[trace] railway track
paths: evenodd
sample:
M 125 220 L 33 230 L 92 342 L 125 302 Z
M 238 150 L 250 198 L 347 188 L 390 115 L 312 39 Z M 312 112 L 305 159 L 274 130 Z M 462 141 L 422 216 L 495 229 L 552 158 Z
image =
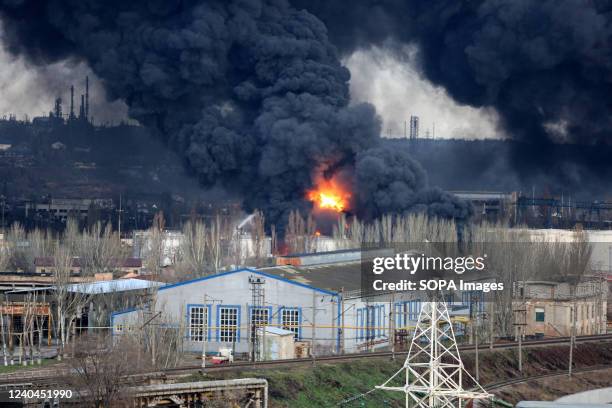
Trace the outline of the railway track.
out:
M 370 352 L 331 356 L 324 356 L 307 359 L 298 359 L 252 362 L 240 361 L 229 364 L 206 366 L 205 372 L 229 371 L 251 368 L 260 368 L 283 367 L 319 363 L 349 362 L 357 359 L 391 357 L 403 357 L 407 356 L 407 351 L 395 352 L 386 351 L 382 352 Z M 0 378 L 0 385 L 27 381 L 34 384 L 43 383 L 48 383 L 50 379 L 70 373 L 59 370 L 46 369 L 44 375 L 37 375 L 36 370 L 28 370 L 28 372 L 15 372 Z M 523 347 L 533 347 L 565 344 L 570 342 L 569 336 L 560 338 L 525 341 L 521 342 Z M 202 368 L 200 364 L 166 369 L 161 372 L 169 376 L 201 372 Z M 585 343 L 598 341 L 612 341 L 612 334 L 601 335 L 579 336 L 575 339 L 577 343 Z M 518 342 L 499 342 L 493 345 L 494 350 L 518 348 Z M 474 345 L 463 345 L 459 347 L 460 352 L 468 352 L 476 350 Z M 479 345 L 480 350 L 485 351 L 490 348 L 489 343 Z M 158 375 L 161 373 L 157 371 L 151 375 Z M 140 375 L 146 378 L 147 372 Z
M 287 366 L 307 364 L 312 364 L 318 362 L 341 362 L 355 360 L 355 359 L 389 357 L 405 357 L 408 351 L 395 352 L 385 351 L 383 352 L 373 352 L 349 354 L 344 355 L 315 357 L 315 359 L 294 359 L 270 361 L 252 362 L 235 362 L 231 364 L 212 366 L 205 367 L 206 372 L 231 370 L 247 368 L 257 368 L 275 366 Z M 560 338 L 526 341 L 521 342 L 523 347 L 529 347 L 564 344 L 570 341 L 569 336 Z M 581 336 L 576 337 L 576 343 L 584 343 L 596 341 L 612 341 L 612 334 L 601 335 Z M 169 374 L 176 374 L 186 372 L 198 371 L 202 369 L 200 365 L 195 366 L 185 366 L 163 370 Z M 518 342 L 509 342 L 505 343 L 494 343 L 493 349 L 510 349 L 518 347 Z M 460 352 L 467 352 L 474 351 L 476 347 L 473 345 L 463 345 L 458 347 Z M 489 343 L 479 345 L 479 350 L 484 351 L 489 350 Z
M 507 386 L 512 385 L 520 384 L 525 382 L 530 381 L 548 378 L 552 378 L 562 376 L 567 376 L 568 374 L 567 370 L 563 370 L 552 373 L 548 373 L 544 374 L 531 376 L 527 377 L 520 377 L 499 382 L 488 384 L 482 387 L 487 391 L 491 391 L 499 389 Z M 601 366 L 596 366 L 579 368 L 575 368 L 572 370 L 573 374 L 598 371 L 612 369 L 612 365 L 599 365 Z

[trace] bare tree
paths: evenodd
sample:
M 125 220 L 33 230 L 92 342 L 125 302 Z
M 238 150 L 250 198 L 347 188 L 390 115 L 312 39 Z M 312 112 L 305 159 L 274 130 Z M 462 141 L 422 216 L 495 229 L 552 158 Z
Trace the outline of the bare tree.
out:
M 133 339 L 127 336 L 121 336 L 117 339 L 113 339 L 107 336 L 97 335 L 86 335 L 79 337 L 77 351 L 73 357 L 67 360 L 72 373 L 67 379 L 68 385 L 75 390 L 79 398 L 79 406 L 97 408 L 122 407 L 128 405 L 130 397 L 127 390 L 131 386 L 136 385 L 133 374 L 144 371 L 148 368 L 147 362 L 136 358 L 139 346 Z
M 7 248 L 9 255 L 8 267 L 16 271 L 21 271 L 30 272 L 33 268 L 33 260 L 30 252 L 27 247 L 28 244 L 25 229 L 18 223 L 14 223 L 6 234 Z
M 88 231 L 83 231 L 78 249 L 81 262 L 83 275 L 93 275 L 97 273 L 112 272 L 120 266 L 125 257 L 118 234 L 113 232 L 110 222 L 104 228 L 99 221 Z
M 182 259 L 187 265 L 192 273 L 197 277 L 205 275 L 209 266 L 209 260 L 207 256 L 209 251 L 208 244 L 208 232 L 205 224 L 201 221 L 188 221 L 183 228 L 183 238 L 181 252 Z
M 304 237 L 306 232 L 306 228 L 305 223 L 303 218 L 298 210 L 292 210 L 289 214 L 285 237 L 286 243 L 290 252 L 294 253 L 299 252 L 305 252 L 305 248 Z
M 58 357 L 61 360 L 65 353 L 65 348 L 66 344 L 69 339 L 69 335 L 77 317 L 81 312 L 83 307 L 87 302 L 88 296 L 73 285 L 71 281 L 71 274 L 73 257 L 69 250 L 58 243 L 53 257 L 54 261 L 53 275 L 55 311 L 56 312 L 55 323 L 56 334 L 59 338 Z
M 265 218 L 262 212 L 258 210 L 254 211 L 254 216 L 252 220 L 251 237 L 251 242 L 253 250 L 253 257 L 255 264 L 255 266 L 260 267 L 263 265 L 263 262 L 266 255 L 265 252 L 265 242 L 266 238 L 265 231 Z
M 165 237 L 165 220 L 162 212 L 158 212 L 155 216 L 152 225 L 149 229 L 146 241 L 146 250 L 144 262 L 150 272 L 157 274 L 159 274 L 163 266 L 164 243 Z
M 578 314 L 577 295 L 578 286 L 582 283 L 585 276 L 590 270 L 591 261 L 591 257 L 593 249 L 584 230 L 577 230 L 574 234 L 574 238 L 567 250 L 567 254 L 564 260 L 562 271 L 563 280 L 569 284 L 572 307 L 571 311 L 573 315 L 571 321 L 572 322 L 568 371 L 568 375 L 572 376 L 573 356 L 573 351 L 575 346 Z

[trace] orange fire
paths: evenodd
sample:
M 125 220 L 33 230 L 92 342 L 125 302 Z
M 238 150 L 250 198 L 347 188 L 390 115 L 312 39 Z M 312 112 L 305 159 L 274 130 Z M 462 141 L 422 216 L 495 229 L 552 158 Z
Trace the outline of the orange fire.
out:
M 326 180 L 321 177 L 321 179 L 317 181 L 315 189 L 308 191 L 307 196 L 309 200 L 315 203 L 317 208 L 323 210 L 332 210 L 338 212 L 342 212 L 347 208 L 350 197 L 350 194 L 343 189 L 334 179 Z

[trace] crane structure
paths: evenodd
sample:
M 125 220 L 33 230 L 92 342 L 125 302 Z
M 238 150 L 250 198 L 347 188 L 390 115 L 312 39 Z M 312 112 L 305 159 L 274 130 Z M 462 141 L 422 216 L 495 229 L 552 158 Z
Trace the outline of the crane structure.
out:
M 452 323 L 446 304 L 441 298 L 437 301 L 424 302 L 414 332 L 408 355 L 401 369 L 384 383 L 376 388 L 381 390 L 396 391 L 405 393 L 406 408 L 462 408 L 467 401 L 476 400 L 491 399 L 493 395 L 486 392 L 465 369 L 459 354 Z M 394 381 L 403 372 L 405 372 L 405 383 L 397 386 L 392 385 Z M 469 378 L 473 384 L 472 391 L 463 388 L 463 382 Z

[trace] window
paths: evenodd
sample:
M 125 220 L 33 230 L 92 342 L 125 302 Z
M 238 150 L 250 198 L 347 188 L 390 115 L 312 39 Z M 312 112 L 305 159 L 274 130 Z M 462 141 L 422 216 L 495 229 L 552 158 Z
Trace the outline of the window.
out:
M 358 329 L 357 336 L 357 340 L 362 340 L 364 336 L 363 333 L 364 333 L 363 322 L 363 315 L 364 309 L 357 309 L 357 331 Z
M 386 332 L 386 326 L 388 323 L 388 316 L 385 315 L 385 305 L 379 305 L 378 308 L 379 309 L 378 314 L 379 312 L 378 321 L 379 321 L 378 326 L 378 336 L 380 337 L 385 336 Z
M 271 316 L 269 308 L 265 307 L 253 307 L 251 310 L 250 322 L 251 332 L 251 338 L 255 337 L 256 333 L 256 329 L 265 325 L 270 322 L 270 318 Z
M 374 306 L 368 306 L 366 310 L 367 316 L 367 329 L 366 336 L 367 340 L 371 340 L 375 338 L 376 334 L 377 321 L 376 314 L 377 308 Z
M 419 300 L 415 300 L 410 302 L 410 309 L 409 320 L 413 320 L 414 321 L 418 320 L 420 314 L 421 308 L 421 301 Z
M 239 340 L 238 326 L 239 312 L 239 307 L 232 306 L 230 307 L 225 307 L 221 306 L 218 308 L 219 312 L 218 318 L 219 320 L 219 340 L 222 342 L 235 342 Z
M 395 306 L 395 329 L 397 330 L 404 326 L 405 322 L 405 316 L 403 310 L 404 305 L 401 303 L 396 303 Z
M 293 331 L 295 334 L 295 339 L 298 340 L 300 336 L 300 310 L 296 308 L 281 308 L 281 324 L 283 329 Z
M 208 325 L 208 308 L 205 306 L 189 306 L 189 339 L 192 341 L 196 341 L 200 342 L 206 340 Z
M 545 309 L 540 307 L 536 307 L 535 310 L 535 321 L 538 322 L 545 322 Z

